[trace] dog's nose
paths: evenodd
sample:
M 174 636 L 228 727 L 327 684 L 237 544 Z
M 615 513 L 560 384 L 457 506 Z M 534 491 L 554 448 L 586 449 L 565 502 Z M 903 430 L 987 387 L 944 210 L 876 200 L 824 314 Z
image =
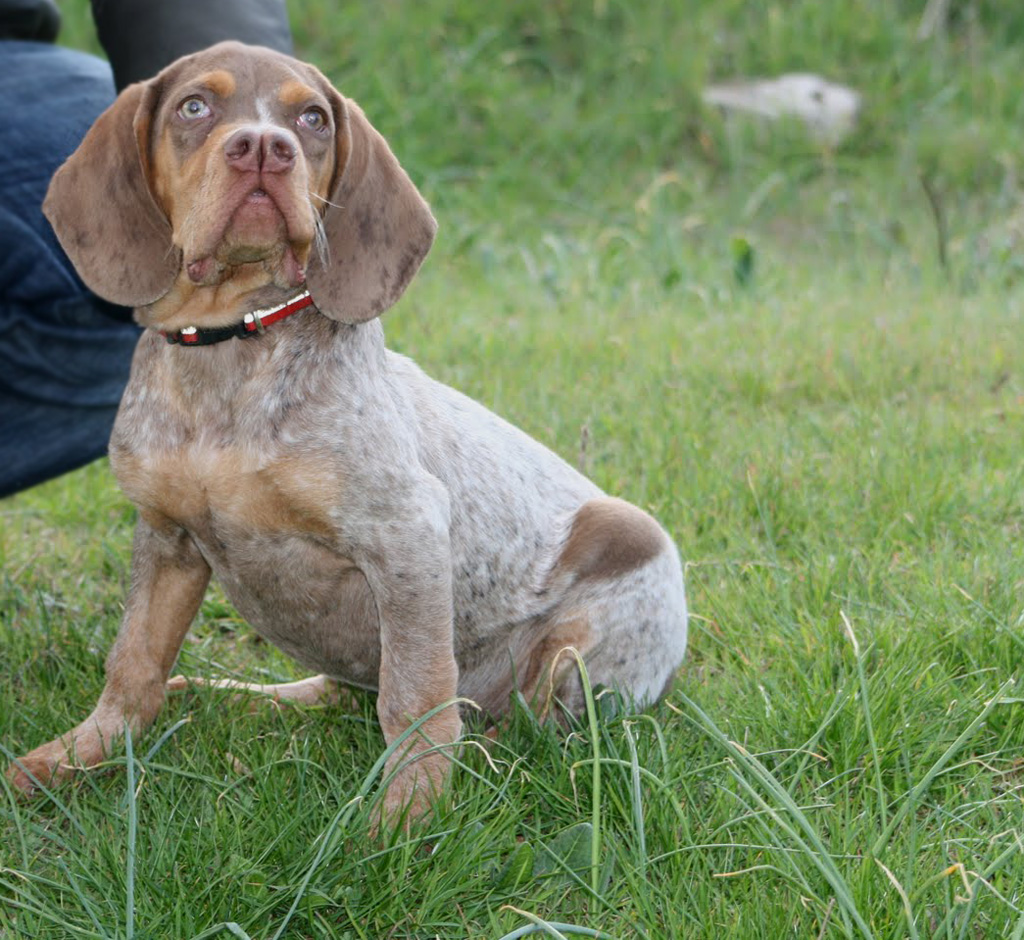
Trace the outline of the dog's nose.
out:
M 262 168 L 264 172 L 279 173 L 289 172 L 294 165 L 297 153 L 295 145 L 287 136 L 279 132 L 275 132 L 262 135 Z
M 296 145 L 281 131 L 261 131 L 255 128 L 241 128 L 231 135 L 224 145 L 224 154 L 228 165 L 240 172 L 288 173 L 294 166 L 297 154 Z

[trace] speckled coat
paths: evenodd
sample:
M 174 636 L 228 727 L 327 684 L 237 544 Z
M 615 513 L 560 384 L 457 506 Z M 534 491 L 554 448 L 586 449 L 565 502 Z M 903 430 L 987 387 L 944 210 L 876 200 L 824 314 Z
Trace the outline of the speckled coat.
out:
M 459 708 L 443 705 L 460 695 L 499 717 L 516 689 L 543 710 L 555 697 L 571 710 L 583 707 L 579 671 L 564 647 L 580 652 L 592 682 L 612 686 L 644 704 L 662 693 L 685 655 L 686 609 L 680 560 L 672 540 L 648 514 L 601 491 L 552 452 L 467 397 L 428 378 L 412 361 L 387 350 L 377 315 L 400 296 L 429 248 L 435 224 L 427 206 L 364 116 L 311 67 L 269 51 L 226 44 L 177 63 L 150 83 L 127 90 L 54 181 L 46 210 L 87 283 L 106 297 L 135 304 L 145 326 L 111 442 L 111 463 L 123 490 L 139 509 L 131 583 L 122 629 L 107 661 L 107 686 L 92 715 L 72 731 L 24 757 L 8 774 L 21 790 L 98 761 L 127 721 L 141 731 L 158 711 L 178 652 L 212 574 L 253 628 L 317 675 L 309 680 L 255 689 L 305 702 L 333 694 L 338 682 L 377 690 L 380 724 L 389 743 L 436 708 L 392 763 L 384 810 L 422 812 L 447 775 L 446 745 L 458 740 Z M 306 285 L 317 303 L 257 336 L 196 349 L 168 345 L 158 331 L 222 325 Z M 124 173 L 124 155 L 109 156 L 119 146 L 139 149 L 132 183 L 106 180 L 107 202 L 90 199 L 111 173 Z M 121 236 L 128 261 L 114 262 L 98 242 Z

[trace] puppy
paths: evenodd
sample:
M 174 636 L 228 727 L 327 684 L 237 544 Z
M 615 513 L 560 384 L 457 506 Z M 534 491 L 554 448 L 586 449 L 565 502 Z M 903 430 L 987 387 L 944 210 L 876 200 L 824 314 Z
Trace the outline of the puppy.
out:
M 140 734 L 161 708 L 171 670 L 212 575 L 255 630 L 317 675 L 297 683 L 250 687 L 284 699 L 311 702 L 335 696 L 339 684 L 376 690 L 380 725 L 389 744 L 421 722 L 390 759 L 383 812 L 422 814 L 442 787 L 461 724 L 455 697 L 468 697 L 496 717 L 507 710 L 513 690 L 542 705 L 553 698 L 577 713 L 585 702 L 578 668 L 559 652 L 570 646 L 581 654 L 591 681 L 613 687 L 643 705 L 664 692 L 686 652 L 687 616 L 680 558 L 669 537 L 647 513 L 604 493 L 547 449 L 463 395 L 428 378 L 410 360 L 386 350 L 378 316 L 400 298 L 431 246 L 436 226 L 429 208 L 363 112 L 310 66 L 270 50 L 225 43 L 177 61 L 152 80 L 126 88 L 55 176 L 43 209 L 87 285 L 112 302 L 135 307 L 142 334 L 110 443 L 111 467 L 139 513 L 123 624 L 106 664 L 106 685 L 92 713 L 78 726 L 13 763 L 8 778 L 23 792 L 102 761 L 125 724 Z

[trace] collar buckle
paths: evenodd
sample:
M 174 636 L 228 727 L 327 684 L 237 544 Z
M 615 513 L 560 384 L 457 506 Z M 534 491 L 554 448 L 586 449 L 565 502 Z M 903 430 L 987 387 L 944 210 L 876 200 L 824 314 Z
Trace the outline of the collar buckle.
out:
M 246 314 L 243 318 L 243 327 L 246 333 L 250 334 L 254 331 L 261 334 L 265 332 L 266 328 L 263 322 L 261 314 L 267 311 L 258 310 Z

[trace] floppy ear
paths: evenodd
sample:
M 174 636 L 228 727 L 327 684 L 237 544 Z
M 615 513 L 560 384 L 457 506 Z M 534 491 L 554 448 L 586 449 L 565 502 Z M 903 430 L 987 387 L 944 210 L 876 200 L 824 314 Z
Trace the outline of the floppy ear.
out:
M 359 106 L 335 93 L 334 101 L 337 130 L 337 165 L 332 192 L 323 218 L 327 249 L 314 254 L 307 269 L 307 285 L 317 306 L 326 316 L 347 323 L 363 322 L 381 314 L 399 299 L 431 247 L 437 226 L 430 209 L 389 148 L 383 137 L 372 127 Z
M 157 95 L 152 82 L 130 85 L 97 120 L 79 146 L 52 178 L 43 209 L 59 240 L 86 285 L 104 299 L 135 308 L 151 303 L 168 292 L 180 269 L 180 258 L 173 248 L 171 225 L 155 203 L 148 180 L 149 129 Z

